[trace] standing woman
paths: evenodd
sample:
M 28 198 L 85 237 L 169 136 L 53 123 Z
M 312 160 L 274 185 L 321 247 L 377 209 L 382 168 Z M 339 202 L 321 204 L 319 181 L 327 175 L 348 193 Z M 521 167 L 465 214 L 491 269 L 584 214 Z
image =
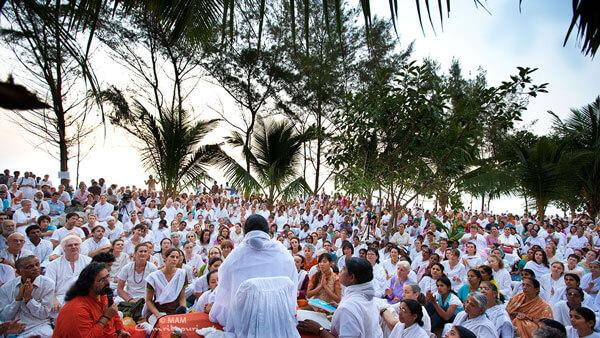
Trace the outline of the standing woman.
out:
M 435 295 L 431 292 L 426 293 L 426 297 L 428 302 L 427 306 L 427 310 L 431 318 L 432 331 L 439 333 L 446 323 L 452 323 L 457 313 L 462 311 L 462 303 L 458 297 L 453 293 L 450 280 L 444 275 L 437 280 L 437 295 Z
M 485 281 L 480 284 L 481 293 L 487 298 L 487 307 L 486 314 L 495 326 L 500 338 L 514 338 L 514 332 L 511 321 L 505 309 L 503 302 L 503 296 L 498 291 L 497 286 L 487 281 Z
M 163 314 L 175 314 L 177 309 L 181 307 L 185 308 L 186 304 L 185 293 L 185 289 L 188 284 L 185 270 L 177 268 L 180 258 L 180 253 L 178 249 L 171 248 L 165 252 L 164 266 L 160 269 L 148 275 L 146 279 L 147 283 L 146 296 L 146 318 L 153 316 L 157 319 Z
M 540 283 L 536 279 L 530 278 L 523 278 L 522 285 L 522 292 L 514 296 L 507 304 L 506 310 L 510 317 L 513 325 L 521 337 L 526 338 L 531 338 L 533 331 L 538 328 L 538 323 L 541 318 L 553 318 L 551 307 L 539 296 L 540 290 Z

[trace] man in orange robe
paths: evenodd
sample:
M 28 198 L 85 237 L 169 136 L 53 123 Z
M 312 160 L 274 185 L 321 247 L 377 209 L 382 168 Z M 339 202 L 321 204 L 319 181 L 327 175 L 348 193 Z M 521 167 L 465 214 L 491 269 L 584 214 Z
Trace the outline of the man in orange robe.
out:
M 118 314 L 116 304 L 108 305 L 109 272 L 103 263 L 92 262 L 85 268 L 81 272 L 78 279 L 66 294 L 65 299 L 66 303 L 61 309 L 58 315 L 55 328 L 52 337 L 71 338 L 87 338 L 102 337 L 125 338 L 130 337 L 129 333 L 124 330 L 123 324 Z

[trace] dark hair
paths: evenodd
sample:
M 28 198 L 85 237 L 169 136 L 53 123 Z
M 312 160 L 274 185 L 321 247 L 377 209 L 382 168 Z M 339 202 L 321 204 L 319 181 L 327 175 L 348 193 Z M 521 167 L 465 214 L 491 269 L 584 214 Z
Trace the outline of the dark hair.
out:
M 377 263 L 381 262 L 379 260 L 379 256 L 380 258 L 378 250 L 373 248 L 369 248 L 368 250 L 367 248 L 367 253 L 369 252 L 373 252 L 376 256 L 377 257 L 376 262 Z
M 96 229 L 100 228 L 104 231 L 105 231 L 104 227 L 100 225 L 98 225 L 94 226 L 91 230 L 92 234 Z
M 362 284 L 373 280 L 373 268 L 371 264 L 365 259 L 358 257 L 351 257 L 346 259 L 346 264 L 345 266 L 349 275 L 353 275 L 357 284 Z
M 490 279 L 494 279 L 493 272 L 493 271 L 491 267 L 487 265 L 480 265 L 479 268 L 480 269 L 484 271 L 486 271 L 484 272 L 492 278 Z M 483 274 L 480 275 L 483 277 Z
M 37 218 L 36 222 L 38 225 L 42 222 L 40 221 L 47 220 L 49 222 L 51 222 L 51 218 L 49 216 L 45 215 L 42 215 Z
M 208 262 L 207 267 L 214 265 L 217 261 L 221 261 L 221 262 L 223 261 L 222 258 L 218 257 L 212 257 Z
M 29 261 L 29 260 L 37 258 L 37 256 L 33 255 L 29 255 L 18 258 L 15 262 L 15 269 L 21 269 L 25 262 Z
M 440 282 L 447 286 L 449 288 L 449 292 L 452 293 L 453 293 L 452 286 L 450 279 L 447 276 L 443 275 L 436 281 L 436 286 L 438 282 Z
M 521 279 L 523 280 L 522 281 L 528 280 L 531 281 L 535 289 L 536 288 L 538 291 L 539 294 L 540 284 L 538 280 L 534 278 L 525 277 Z
M 143 242 L 145 243 L 140 243 L 136 245 L 135 245 L 134 249 L 134 253 L 136 253 L 140 247 L 144 246 L 145 247 L 148 249 L 148 247 L 147 243 Z
M 31 225 L 27 227 L 25 231 L 27 236 L 29 236 L 30 232 L 34 230 L 41 230 L 40 226 L 38 225 Z
M 171 241 L 171 247 L 172 245 L 172 240 L 169 238 L 166 237 L 162 239 L 159 244 L 159 249 L 161 250 L 156 251 L 156 253 L 160 253 L 163 254 L 162 249 L 162 245 L 163 241 L 168 240 L 170 243 Z
M 416 315 L 415 324 L 416 322 L 419 326 L 423 326 L 423 322 L 422 317 L 423 319 L 422 305 L 418 302 L 414 300 L 410 299 L 404 299 L 402 302 L 407 306 L 411 313 L 411 314 Z
M 595 327 L 596 323 L 596 317 L 594 312 L 590 309 L 586 307 L 581 306 L 571 311 L 576 312 L 584 318 L 586 322 L 592 322 L 595 324 L 592 326 L 592 330 Z
M 253 214 L 247 218 L 245 223 L 244 226 L 244 234 L 257 230 L 262 231 L 268 234 L 269 232 L 269 228 L 267 220 L 262 216 L 257 214 Z
M 106 269 L 106 265 L 104 263 L 96 262 L 92 262 L 88 265 L 81 271 L 77 280 L 69 289 L 66 294 L 64 300 L 69 301 L 73 299 L 78 296 L 87 296 L 90 292 L 91 287 L 93 286 L 96 280 L 96 277 L 101 271 Z
M 470 272 L 474 273 L 479 280 L 480 284 L 482 280 L 482 275 L 478 269 L 474 268 L 473 268 L 471 269 L 466 273 L 468 274 Z
M 68 220 L 70 218 L 74 217 L 78 217 L 78 218 L 80 217 L 79 214 L 78 214 L 74 212 L 69 212 L 71 213 L 67 213 L 65 219 Z
M 106 263 L 106 264 L 115 262 L 115 258 L 113 254 L 108 252 L 101 252 L 92 257 L 92 262 Z
M 547 318 L 540 318 L 539 322 L 552 329 L 559 331 L 559 333 L 561 333 L 566 337 L 567 332 L 565 326 L 561 323 L 555 320 Z
M 470 330 L 464 327 L 459 325 L 455 325 L 454 327 L 458 333 L 460 338 L 477 338 L 477 336 Z
M 489 287 L 498 295 L 497 299 L 497 303 L 501 304 L 504 303 L 505 299 L 505 297 L 499 290 L 496 284 L 495 284 L 490 281 L 481 281 L 480 285 L 484 283 Z
M 328 261 L 330 263 L 333 261 L 331 255 L 328 253 L 321 253 L 323 254 L 319 255 L 317 262 L 321 262 L 324 259 Z M 318 268 L 317 271 L 314 276 L 315 276 L 314 282 L 313 286 L 316 287 L 319 285 L 322 275 L 322 273 Z
M 295 257 L 299 257 L 301 260 L 301 264 L 304 265 L 305 261 L 305 260 L 304 256 L 297 254 L 293 256 Z
M 523 269 L 522 272 L 526 272 L 530 274 L 533 278 L 536 278 L 535 272 L 533 270 L 529 269 Z
M 549 267 L 549 263 L 547 257 L 547 256 L 544 250 L 540 249 L 541 250 L 535 250 L 533 254 L 533 261 L 537 263 L 535 260 L 535 255 L 537 252 L 541 252 L 542 254 L 542 264 L 547 267 Z
M 566 289 L 566 293 L 567 295 L 569 290 L 573 290 L 577 292 L 581 297 L 583 302 L 583 300 L 585 296 L 585 294 L 583 290 L 579 287 L 567 287 Z
M 206 275 L 206 279 L 207 285 L 208 287 L 209 281 L 211 276 L 216 273 L 218 274 L 218 270 L 214 269 L 212 270 L 210 270 Z
M 579 284 L 580 286 L 580 278 L 577 274 L 573 273 L 567 273 L 565 274 L 564 274 L 563 278 L 567 277 L 567 276 L 571 277 L 576 280 L 578 286 Z

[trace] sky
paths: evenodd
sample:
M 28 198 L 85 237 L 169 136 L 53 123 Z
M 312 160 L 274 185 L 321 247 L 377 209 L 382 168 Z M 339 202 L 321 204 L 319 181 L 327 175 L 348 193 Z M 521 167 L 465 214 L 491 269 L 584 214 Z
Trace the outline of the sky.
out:
M 518 0 L 484 2 L 487 11 L 474 5 L 472 1 L 453 1 L 449 19 L 445 16 L 443 32 L 436 9 L 432 12 L 435 34 L 424 12 L 423 16 L 425 33 L 421 32 L 414 1 L 399 1 L 399 18 L 397 23 L 400 46 L 405 46 L 414 41 L 415 47 L 413 55 L 414 59 L 430 58 L 437 60 L 446 70 L 454 58 L 459 59 L 465 72 L 475 74 L 480 67 L 486 71 L 490 85 L 496 85 L 516 72 L 516 66 L 539 68 L 532 76 L 535 83 L 548 83 L 549 92 L 531 100 L 520 127 L 541 135 L 548 132 L 552 124 L 549 109 L 562 117 L 567 116 L 570 109 L 580 107 L 591 102 L 600 94 L 600 61 L 580 54 L 580 47 L 573 35 L 563 48 L 563 42 L 571 17 L 570 0 L 523 1 L 520 13 Z M 142 185 L 147 175 L 141 164 L 132 139 L 113 127 L 109 125 L 98 127 L 90 142 L 93 147 L 89 154 L 81 163 L 80 179 L 88 182 L 92 178 L 105 177 L 109 183 Z M 11 112 L 0 109 L 0 132 L 3 142 L 3 150 L 0 157 L 0 169 L 31 170 L 40 175 L 48 174 L 56 181 L 59 167 L 58 161 L 50 155 L 44 145 L 36 144 L 33 138 L 10 122 Z M 211 107 L 224 106 L 229 117 L 239 114 L 229 98 L 222 90 L 201 80 L 198 93 L 194 100 L 195 114 L 204 118 L 211 117 Z M 101 85 L 127 86 L 132 79 L 109 58 L 100 53 L 94 62 Z M 491 210 L 498 212 L 522 212 L 524 201 L 513 196 L 492 201 Z M 0 78 L 4 78 L 15 69 L 14 61 L 6 49 L 0 49 L 0 58 L 7 61 L 0 63 Z M 389 18 L 388 1 L 372 1 L 372 12 L 383 17 Z M 220 136 L 228 132 L 222 126 L 211 135 L 211 140 L 218 141 Z M 75 161 L 70 161 L 71 177 L 75 177 Z M 472 200 L 466 195 L 462 202 L 468 207 Z M 211 174 L 225 183 L 216 170 L 211 170 Z M 479 209 L 481 201 L 473 200 L 473 209 Z M 334 187 L 328 186 L 325 191 L 331 192 Z M 556 213 L 556 208 L 550 208 L 549 212 Z

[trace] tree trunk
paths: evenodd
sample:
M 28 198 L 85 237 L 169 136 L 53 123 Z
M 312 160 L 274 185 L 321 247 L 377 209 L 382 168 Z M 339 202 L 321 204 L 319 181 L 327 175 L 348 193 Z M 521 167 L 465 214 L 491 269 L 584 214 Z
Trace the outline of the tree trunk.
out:
M 318 193 L 319 187 L 319 181 L 321 158 L 321 149 L 323 141 L 322 138 L 322 113 L 321 109 L 322 109 L 321 103 L 319 100 L 317 110 L 317 145 L 316 154 L 315 177 L 315 183 L 314 190 L 315 194 Z
M 480 211 L 482 214 L 485 206 L 485 194 L 482 194 L 481 209 Z

